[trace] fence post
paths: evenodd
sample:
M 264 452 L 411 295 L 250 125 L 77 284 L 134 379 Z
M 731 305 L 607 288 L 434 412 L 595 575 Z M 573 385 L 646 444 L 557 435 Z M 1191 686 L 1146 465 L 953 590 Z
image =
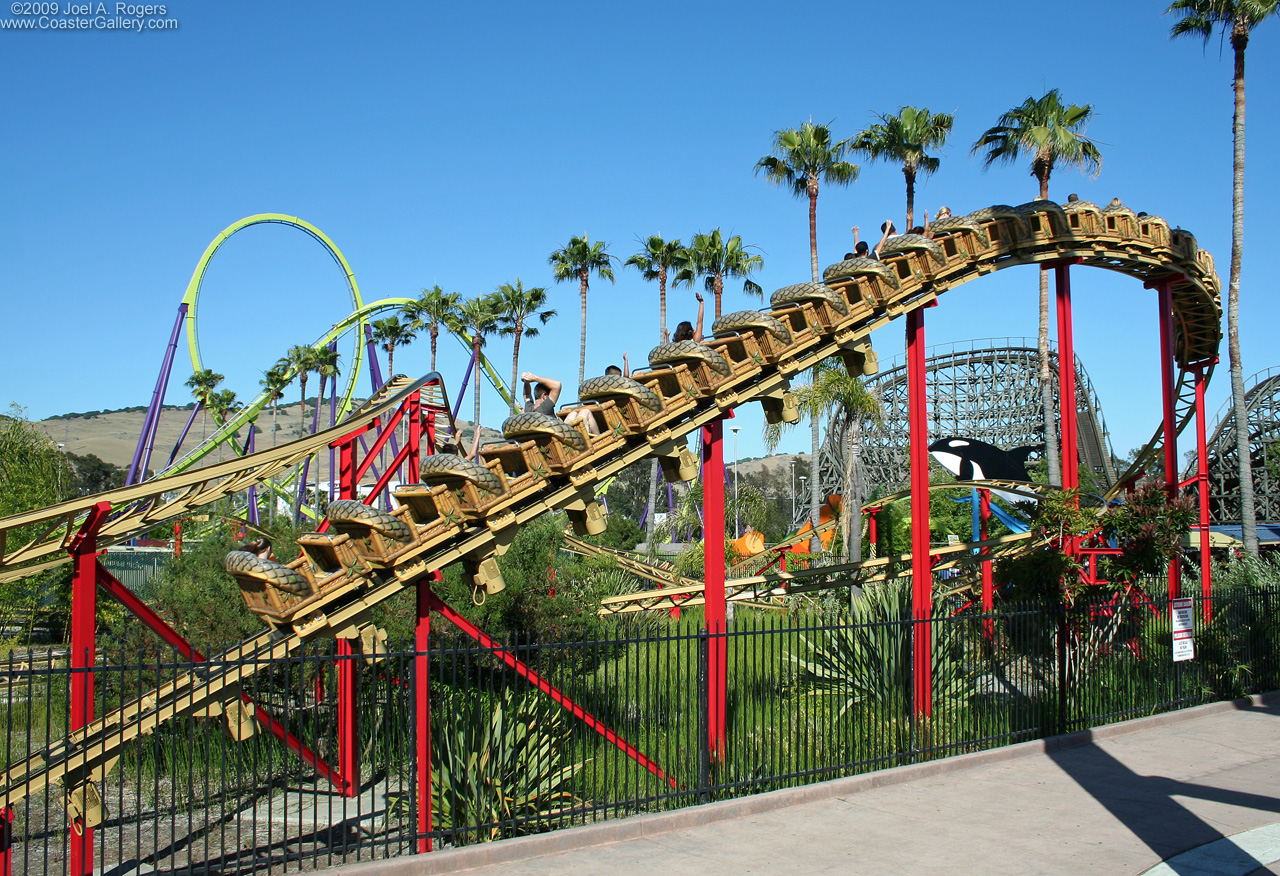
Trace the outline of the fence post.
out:
M 710 757 L 708 663 L 710 654 L 708 633 L 706 629 L 700 629 L 698 635 L 697 686 L 698 742 L 698 798 L 700 803 L 708 802 L 710 798 Z
M 1057 726 L 1059 734 L 1065 734 L 1068 730 L 1068 684 L 1067 661 L 1068 654 L 1067 641 L 1068 634 L 1067 609 L 1066 604 L 1059 604 L 1057 614 L 1056 654 L 1058 690 L 1058 714 Z

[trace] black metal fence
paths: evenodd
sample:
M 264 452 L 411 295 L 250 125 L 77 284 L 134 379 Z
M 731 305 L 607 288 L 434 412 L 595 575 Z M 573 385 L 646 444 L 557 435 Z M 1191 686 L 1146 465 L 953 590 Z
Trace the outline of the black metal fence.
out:
M 925 717 L 912 704 L 912 641 L 922 624 L 911 621 L 908 591 L 889 589 L 866 599 L 855 616 L 828 622 L 776 612 L 739 610 L 726 639 L 728 666 L 726 749 L 716 758 L 708 747 L 707 656 L 712 637 L 696 626 L 649 618 L 617 626 L 588 641 L 520 636 L 504 646 L 670 776 L 666 781 L 535 690 L 484 647 L 449 634 L 434 634 L 427 656 L 430 667 L 434 846 L 455 846 L 781 788 L 966 752 L 1280 687 L 1280 589 L 1216 594 L 1206 624 L 1201 600 L 1195 599 L 1196 658 L 1174 664 L 1168 605 L 1140 594 L 1108 595 L 1071 608 L 1009 605 L 990 616 L 941 607 L 931 622 L 933 713 Z M 314 648 L 262 666 L 242 690 L 326 760 L 337 754 L 337 667 L 346 659 L 358 667 L 360 781 L 357 796 L 343 797 L 281 741 L 264 731 L 237 742 L 218 715 L 178 718 L 124 745 L 121 759 L 98 786 L 108 814 L 94 834 L 94 862 L 100 873 L 266 873 L 319 868 L 345 862 L 410 854 L 416 846 L 415 735 L 424 726 L 415 713 L 413 650 L 398 650 L 372 663 Z M 67 737 L 71 672 L 62 666 L 23 665 L 12 659 L 1 666 L 0 694 L 6 701 L 0 746 L 5 770 Z M 70 841 L 62 788 L 55 786 L 15 805 L 13 873 L 68 873 Z M 182 662 L 138 660 L 96 668 L 96 712 L 101 714 L 197 667 Z

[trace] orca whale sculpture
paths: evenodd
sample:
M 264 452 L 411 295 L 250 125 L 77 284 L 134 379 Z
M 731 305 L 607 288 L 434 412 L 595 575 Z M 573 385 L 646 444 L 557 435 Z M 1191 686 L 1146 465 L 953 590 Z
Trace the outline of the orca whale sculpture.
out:
M 945 469 L 961 480 L 1013 480 L 1030 481 L 1031 477 L 1026 469 L 1026 460 L 1031 453 L 1043 450 L 1043 445 L 1028 445 L 1006 451 L 996 446 L 973 438 L 951 436 L 942 438 L 929 445 L 929 452 Z M 1011 503 L 1031 501 L 1027 497 L 996 491 L 994 494 Z

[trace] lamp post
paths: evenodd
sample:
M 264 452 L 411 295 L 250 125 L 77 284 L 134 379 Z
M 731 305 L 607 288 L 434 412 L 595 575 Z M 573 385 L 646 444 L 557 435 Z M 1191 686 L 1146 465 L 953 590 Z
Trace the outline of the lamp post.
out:
M 791 477 L 790 481 L 791 491 L 791 506 L 792 514 L 791 519 L 794 524 L 796 513 L 796 461 L 794 457 L 791 461 Z
M 800 486 L 800 493 L 807 495 L 805 489 L 805 485 L 809 477 L 802 475 L 799 476 Z M 794 494 L 793 497 L 793 523 L 795 519 L 794 512 Z
M 734 463 L 734 484 L 735 524 L 735 538 L 741 537 L 741 516 L 740 507 L 738 503 L 738 460 L 737 441 L 738 433 L 741 427 L 737 426 L 730 427 L 733 437 Z

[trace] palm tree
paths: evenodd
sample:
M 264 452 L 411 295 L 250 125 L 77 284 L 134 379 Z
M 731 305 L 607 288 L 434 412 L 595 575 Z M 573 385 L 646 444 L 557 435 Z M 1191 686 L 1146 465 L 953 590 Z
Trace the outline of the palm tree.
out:
M 671 271 L 679 271 L 686 263 L 688 255 L 680 240 L 665 241 L 659 234 L 639 240 L 643 248 L 626 260 L 623 265 L 638 269 L 646 281 L 657 281 L 659 285 L 660 307 L 660 333 L 659 344 L 669 341 L 669 333 L 666 326 L 666 297 L 668 276 Z
M 207 406 L 214 415 L 215 423 L 220 426 L 226 423 L 229 416 L 237 412 L 243 408 L 243 404 L 238 401 L 235 392 L 229 389 L 226 389 L 209 394 Z M 223 458 L 223 447 L 221 442 L 218 448 L 218 457 L 220 463 Z
M 772 155 L 761 158 L 755 165 L 756 174 L 764 170 L 767 180 L 775 184 L 789 186 L 796 197 L 807 197 L 809 201 L 809 222 L 812 280 L 820 283 L 817 250 L 816 221 L 816 208 L 820 182 L 846 186 L 856 181 L 859 171 L 858 166 L 843 160 L 848 141 L 833 141 L 828 125 L 816 125 L 810 121 L 803 124 L 800 129 L 787 129 L 775 132 Z M 718 296 L 716 314 L 720 316 Z
M 812 423 L 835 414 L 832 428 L 841 430 L 845 436 L 844 461 L 844 491 L 841 501 L 841 532 L 847 562 L 861 559 L 861 509 L 863 497 L 860 426 L 863 419 L 878 417 L 880 409 L 879 403 L 867 390 L 859 378 L 852 376 L 839 358 L 831 357 L 818 363 L 810 373 L 811 379 L 808 384 L 796 388 L 795 395 L 800 409 L 808 414 Z M 815 449 L 812 456 L 814 472 L 810 480 L 811 524 L 816 531 L 820 519 L 815 512 L 822 500 L 818 471 L 819 450 Z M 771 453 L 775 450 L 788 425 L 779 423 L 766 427 L 766 445 Z M 813 552 L 819 552 L 821 543 L 816 533 L 810 544 Z
M 290 368 L 296 372 L 300 385 L 301 400 L 299 434 L 305 435 L 306 403 L 306 387 L 310 372 L 316 369 L 318 355 L 318 351 L 307 345 L 295 345 L 288 350 L 286 357 Z
M 882 160 L 901 164 L 906 182 L 906 229 L 914 226 L 915 184 L 918 174 L 930 175 L 938 169 L 940 162 L 938 158 L 928 154 L 927 150 L 944 146 L 954 121 L 952 114 L 933 114 L 926 108 L 900 107 L 897 115 L 883 114 L 877 117 L 881 120 L 859 133 L 850 143 L 850 148 L 865 153 L 871 161 Z
M 1243 248 L 1243 211 L 1245 151 L 1245 52 L 1253 28 L 1280 10 L 1280 0 L 1175 0 L 1165 12 L 1184 16 L 1172 27 L 1171 38 L 1186 35 L 1201 36 L 1206 46 L 1216 26 L 1229 37 L 1234 56 L 1234 71 L 1232 241 L 1227 322 L 1231 386 L 1236 428 L 1242 516 L 1242 532 L 1245 549 L 1255 557 L 1259 553 L 1248 425 L 1239 336 L 1239 293 Z
M 585 235 L 570 239 L 567 245 L 551 253 L 548 259 L 556 282 L 564 282 L 577 279 L 580 285 L 581 311 L 579 385 L 585 380 L 585 366 L 587 323 L 587 296 L 590 275 L 594 273 L 598 277 L 614 282 L 612 267 L 613 257 L 606 252 L 607 243 L 598 241 L 593 245 Z
M 393 363 L 395 349 L 400 346 L 407 346 L 416 336 L 416 331 L 411 322 L 401 322 L 399 316 L 395 315 L 382 319 L 372 322 L 372 332 L 374 341 L 388 354 L 388 378 L 395 375 Z
M 490 296 L 465 299 L 457 309 L 457 324 L 472 337 L 473 356 L 478 364 L 480 350 L 485 344 L 486 336 L 495 332 L 498 328 L 498 316 L 495 310 Z M 474 390 L 474 425 L 475 431 L 474 446 L 478 446 L 480 432 L 481 390 L 482 380 L 476 379 Z
M 763 298 L 763 290 L 759 285 L 749 279 L 749 275 L 763 267 L 763 257 L 746 251 L 756 247 L 742 244 L 741 236 L 735 235 L 724 241 L 720 227 L 709 234 L 697 233 L 686 251 L 685 263 L 675 278 L 675 283 L 692 284 L 697 277 L 704 277 L 704 288 L 714 296 L 714 310 L 716 319 L 721 315 L 721 301 L 725 279 L 743 279 L 743 293 Z
M 536 337 L 539 332 L 537 325 L 528 325 L 529 320 L 537 319 L 543 326 L 557 314 L 554 309 L 544 309 L 548 299 L 547 290 L 543 287 L 524 288 L 518 277 L 513 284 L 502 284 L 488 297 L 491 308 L 496 314 L 499 335 L 513 337 L 512 396 L 512 411 L 518 412 L 519 397 L 515 391 L 519 374 L 518 363 L 522 337 Z
M 320 379 L 320 383 L 315 414 L 313 421 L 313 433 L 319 429 L 319 414 L 324 402 L 326 391 L 326 385 L 330 380 L 335 381 L 340 375 L 340 368 L 339 355 L 335 346 L 316 350 L 315 362 L 312 370 L 316 372 Z
M 187 380 L 185 385 L 191 390 L 193 396 L 201 406 L 202 432 L 202 442 L 207 436 L 207 414 L 210 408 L 211 399 L 217 386 L 222 382 L 224 376 L 209 369 L 203 369 L 196 372 Z
M 436 372 L 437 343 L 439 334 L 442 327 L 446 329 L 456 312 L 461 296 L 457 293 L 443 291 L 439 285 L 435 285 L 430 289 L 422 289 L 418 300 L 405 308 L 406 317 L 410 320 L 410 327 L 416 332 L 424 328 L 428 330 L 431 347 L 431 371 Z
M 1031 159 L 1031 174 L 1039 183 L 1039 199 L 1048 199 L 1048 182 L 1056 165 L 1061 164 L 1098 174 L 1102 160 L 1100 149 L 1083 134 L 1092 116 L 1092 105 L 1069 105 L 1064 103 L 1058 90 L 1053 88 L 1039 99 L 1030 97 L 1001 116 L 996 125 L 984 132 L 971 149 L 974 154 L 985 151 L 984 168 L 996 162 L 1011 163 L 1029 155 Z M 1048 323 L 1049 305 L 1047 268 L 1040 271 L 1039 323 L 1038 344 L 1041 392 L 1049 479 L 1055 485 L 1061 484 L 1061 471 L 1048 346 Z
M 284 396 L 284 391 L 291 382 L 289 374 L 289 363 L 287 359 L 281 359 L 271 368 L 263 372 L 263 378 L 259 381 L 267 396 L 272 408 L 272 447 L 276 445 L 276 422 L 278 407 L 278 401 Z

